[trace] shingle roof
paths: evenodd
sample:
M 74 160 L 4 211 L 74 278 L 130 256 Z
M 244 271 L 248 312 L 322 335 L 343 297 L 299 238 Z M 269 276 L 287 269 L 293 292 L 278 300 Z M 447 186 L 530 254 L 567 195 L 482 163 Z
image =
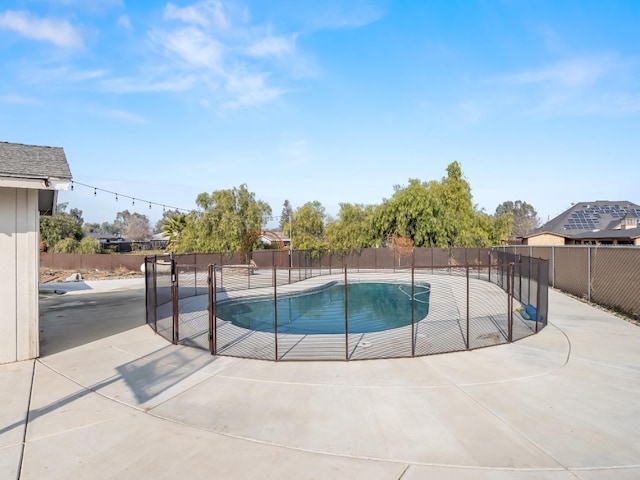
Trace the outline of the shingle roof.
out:
M 63 148 L 57 147 L 40 146 L 28 145 L 4 142 L 0 142 L 0 176 L 23 178 L 48 179 L 46 178 L 71 179 L 72 177 Z
M 606 230 L 595 232 L 586 232 L 579 234 L 573 235 L 571 238 L 576 240 L 581 239 L 589 239 L 600 238 L 604 239 L 615 238 L 617 239 L 622 238 L 622 239 L 629 238 L 631 239 L 640 238 L 640 228 L 634 228 L 630 229 Z
M 626 215 L 631 216 L 640 214 L 640 205 L 625 201 L 596 201 L 594 202 L 580 202 L 548 222 L 532 233 L 531 236 L 544 232 L 553 233 L 571 238 L 580 238 L 585 234 L 592 237 L 597 230 L 604 236 L 620 223 Z

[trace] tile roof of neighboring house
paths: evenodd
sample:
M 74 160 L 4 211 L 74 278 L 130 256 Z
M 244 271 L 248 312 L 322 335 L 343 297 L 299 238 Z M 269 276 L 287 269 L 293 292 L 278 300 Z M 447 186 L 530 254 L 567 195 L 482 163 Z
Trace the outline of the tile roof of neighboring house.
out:
M 72 177 L 63 148 L 57 147 L 40 146 L 28 145 L 4 142 L 0 142 L 0 176 L 33 179 L 44 179 L 53 178 L 70 180 Z
M 570 208 L 531 233 L 528 237 L 538 235 L 542 233 L 551 233 L 570 238 L 619 237 L 631 237 L 634 229 L 619 230 L 619 226 L 624 218 L 631 218 L 640 216 L 640 205 L 625 201 L 597 201 L 593 202 L 582 202 L 575 204 Z

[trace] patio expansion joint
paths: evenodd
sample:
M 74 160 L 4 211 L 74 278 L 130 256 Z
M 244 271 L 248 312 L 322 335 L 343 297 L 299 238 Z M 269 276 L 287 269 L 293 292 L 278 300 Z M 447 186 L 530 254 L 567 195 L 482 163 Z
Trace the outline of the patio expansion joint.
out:
M 30 384 L 29 393 L 29 397 L 25 414 L 24 428 L 23 432 L 23 436 L 21 444 L 19 460 L 18 465 L 18 480 L 20 477 L 22 472 L 24 457 L 24 453 L 26 445 L 27 437 L 27 432 L 29 423 L 29 419 L 31 408 L 31 404 L 33 395 L 33 391 L 35 376 L 35 365 L 36 361 L 34 360 L 32 363 L 32 368 Z
M 38 358 L 37 362 L 75 384 L 108 400 L 112 401 L 137 412 L 167 422 L 187 428 L 219 435 L 225 437 L 267 446 L 331 457 L 381 462 L 385 463 L 406 465 L 405 473 L 411 465 L 421 466 L 484 471 L 518 471 L 541 472 L 566 471 L 566 467 L 526 468 L 520 468 L 493 466 L 471 465 L 463 465 L 423 462 L 400 459 L 393 459 L 363 455 L 354 455 L 350 454 L 317 450 L 300 447 L 233 434 L 189 423 L 155 413 L 152 409 L 148 409 L 127 403 L 118 399 L 108 396 L 99 391 L 97 387 L 104 381 L 92 386 L 86 386 L 43 362 Z M 105 380 L 106 381 L 119 377 L 115 375 Z
M 472 402 L 480 408 L 496 419 L 510 430 L 523 439 L 534 448 L 560 466 L 562 471 L 572 472 L 577 469 L 566 466 L 521 430 L 517 428 L 506 419 L 502 417 L 496 412 L 474 397 L 465 387 L 469 387 L 525 380 L 547 375 L 562 369 L 569 363 L 571 356 L 571 342 L 565 331 L 550 322 L 548 324 L 560 331 L 567 341 L 568 347 L 567 355 L 563 364 L 551 370 L 534 375 L 496 381 L 461 384 L 456 384 L 452 382 L 452 385 Z M 594 467 L 592 468 L 587 468 L 584 470 L 593 470 L 598 468 Z M 441 372 L 444 377 L 447 378 L 446 373 Z

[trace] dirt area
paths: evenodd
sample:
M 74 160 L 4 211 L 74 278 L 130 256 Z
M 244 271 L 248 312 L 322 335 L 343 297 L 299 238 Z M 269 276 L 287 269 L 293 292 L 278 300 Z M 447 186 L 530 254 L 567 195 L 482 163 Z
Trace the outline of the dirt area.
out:
M 45 268 L 40 268 L 40 283 L 52 283 L 65 281 L 71 276 L 79 272 L 83 280 L 98 280 L 117 279 L 142 277 L 145 275 L 140 271 L 133 271 L 123 268 L 114 271 L 92 270 L 65 270 Z

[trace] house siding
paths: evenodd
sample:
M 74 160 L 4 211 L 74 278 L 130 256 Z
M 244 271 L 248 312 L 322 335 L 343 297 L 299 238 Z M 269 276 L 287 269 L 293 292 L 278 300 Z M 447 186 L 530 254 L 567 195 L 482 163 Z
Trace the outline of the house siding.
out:
M 0 364 L 35 358 L 39 355 L 39 340 L 38 269 L 39 261 L 38 254 L 39 232 L 38 190 L 18 188 L 0 188 L 0 263 L 3 271 L 0 277 L 0 341 Z
M 536 235 L 525 239 L 525 245 L 565 245 L 565 238 L 560 236 L 544 233 L 545 234 Z

